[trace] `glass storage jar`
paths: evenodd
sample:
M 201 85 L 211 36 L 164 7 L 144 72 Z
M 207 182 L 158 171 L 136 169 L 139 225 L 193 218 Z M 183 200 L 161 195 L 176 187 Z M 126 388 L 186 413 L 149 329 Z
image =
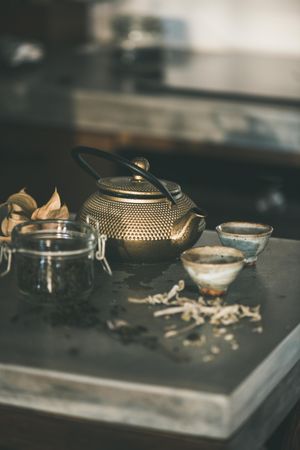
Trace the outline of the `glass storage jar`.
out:
M 2 250 L 3 256 L 6 251 L 8 267 L 11 253 L 14 253 L 14 261 L 18 286 L 22 294 L 33 296 L 39 296 L 46 300 L 51 299 L 71 300 L 87 297 L 93 289 L 94 283 L 94 262 L 95 250 L 98 240 L 96 233 L 88 224 L 64 220 L 44 220 L 27 222 L 18 225 L 13 229 L 10 250 Z

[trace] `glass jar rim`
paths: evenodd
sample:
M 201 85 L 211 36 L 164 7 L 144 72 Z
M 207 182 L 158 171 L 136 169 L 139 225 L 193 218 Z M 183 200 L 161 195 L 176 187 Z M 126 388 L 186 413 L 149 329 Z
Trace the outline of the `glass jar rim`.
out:
M 59 219 L 47 219 L 43 220 L 29 220 L 15 226 L 12 232 L 12 246 L 14 252 L 24 253 L 39 256 L 51 256 L 55 257 L 74 256 L 83 254 L 89 252 L 95 248 L 97 244 L 97 236 L 95 230 L 88 224 L 79 221 Z M 43 241 L 42 233 L 46 232 L 45 243 L 47 238 L 52 237 L 60 239 L 68 239 L 69 243 L 73 239 L 75 243 L 75 237 L 70 234 L 77 231 L 76 240 L 81 243 L 80 248 L 70 250 L 60 249 L 51 250 L 45 249 L 34 249 L 29 246 L 40 234 L 41 238 L 40 241 Z M 21 231 L 26 229 L 28 228 L 27 232 Z M 49 228 L 52 224 L 54 228 Z

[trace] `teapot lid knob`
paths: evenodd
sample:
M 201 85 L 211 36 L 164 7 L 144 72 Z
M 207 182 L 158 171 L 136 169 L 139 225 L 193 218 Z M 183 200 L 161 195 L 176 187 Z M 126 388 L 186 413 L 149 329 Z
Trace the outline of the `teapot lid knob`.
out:
M 142 169 L 146 171 L 149 171 L 150 166 L 149 162 L 146 158 L 142 157 L 134 157 L 131 162 L 136 165 Z M 137 174 L 134 174 L 133 176 L 133 180 L 138 181 L 144 180 L 143 179 L 143 177 Z

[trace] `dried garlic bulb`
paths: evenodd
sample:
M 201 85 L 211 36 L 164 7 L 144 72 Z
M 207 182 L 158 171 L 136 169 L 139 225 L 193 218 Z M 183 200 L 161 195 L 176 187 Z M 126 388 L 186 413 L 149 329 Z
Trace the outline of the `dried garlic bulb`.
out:
M 61 206 L 61 202 L 60 197 L 56 188 L 51 197 L 47 203 L 41 207 L 37 209 L 32 213 L 31 218 L 33 220 L 58 219 L 69 219 L 69 211 L 66 205 Z
M 14 227 L 18 224 L 22 223 L 27 220 L 29 220 L 33 212 L 37 207 L 36 201 L 30 195 L 25 192 L 25 188 L 16 193 L 9 196 L 5 203 L 0 206 L 6 206 L 8 211 L 6 216 L 3 220 L 1 224 L 1 230 L 5 237 L 9 237 Z
M 26 217 L 30 218 L 33 211 L 37 208 L 37 204 L 33 197 L 26 193 L 25 188 L 23 188 L 17 193 L 10 195 L 6 201 L 2 206 L 8 206 L 9 210 L 9 212 L 18 212 L 22 213 Z
M 1 224 L 1 231 L 4 236 L 0 236 L 0 241 L 9 240 L 13 229 L 17 225 L 31 219 L 32 220 L 59 219 L 69 219 L 69 211 L 66 205 L 61 205 L 60 197 L 56 188 L 50 199 L 46 204 L 39 208 L 38 207 L 35 199 L 25 192 L 25 188 L 16 193 L 11 195 L 0 207 L 7 207 L 7 214 Z
M 8 237 L 10 236 L 12 231 L 15 226 L 28 220 L 27 216 L 17 215 L 13 213 L 10 213 L 9 217 L 4 218 L 1 224 L 1 230 L 4 236 Z

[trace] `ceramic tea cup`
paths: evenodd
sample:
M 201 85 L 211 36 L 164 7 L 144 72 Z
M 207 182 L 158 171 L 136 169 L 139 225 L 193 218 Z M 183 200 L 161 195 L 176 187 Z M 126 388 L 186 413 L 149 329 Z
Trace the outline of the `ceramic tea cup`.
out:
M 254 265 L 257 260 L 257 256 L 264 250 L 273 231 L 272 226 L 264 224 L 247 222 L 228 222 L 218 225 L 216 229 L 220 240 L 223 245 L 235 248 L 243 252 L 245 256 L 245 263 L 248 265 Z
M 205 246 L 201 247 L 195 247 L 185 251 L 181 255 L 181 260 L 184 267 L 193 281 L 196 283 L 202 295 L 219 296 L 225 294 L 230 284 L 234 281 L 244 264 L 244 256 L 242 252 L 234 248 L 221 246 Z

